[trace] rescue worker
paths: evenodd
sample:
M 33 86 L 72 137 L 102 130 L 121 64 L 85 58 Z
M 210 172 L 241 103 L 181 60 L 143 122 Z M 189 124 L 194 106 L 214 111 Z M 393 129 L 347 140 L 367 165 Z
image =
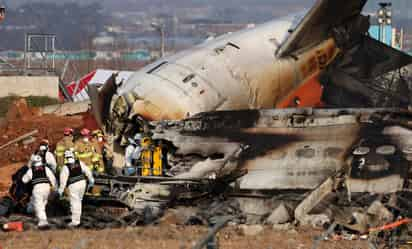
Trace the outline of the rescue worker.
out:
M 165 175 L 166 170 L 170 169 L 169 165 L 168 164 L 168 147 L 164 142 L 163 140 L 157 140 L 156 142 L 155 140 L 155 145 L 153 153 L 153 170 L 152 174 L 155 176 L 161 176 Z
M 59 173 L 61 169 L 64 165 L 64 152 L 67 150 L 74 150 L 73 134 L 74 130 L 71 128 L 69 128 L 68 127 L 64 129 L 64 136 L 56 145 L 55 153 L 56 157 L 57 167 L 57 173 Z
M 48 226 L 47 216 L 46 211 L 46 207 L 51 190 L 50 185 L 54 189 L 56 189 L 56 179 L 52 171 L 44 164 L 43 160 L 40 155 L 36 155 L 32 157 L 32 166 L 26 173 L 22 178 L 23 183 L 28 184 L 30 181 L 33 187 L 32 193 L 32 197 L 35 214 L 38 220 L 38 227 L 43 228 Z
M 127 175 L 132 175 L 137 173 L 137 168 L 139 168 L 140 164 L 141 149 L 142 149 L 141 145 L 141 141 L 142 137 L 140 133 L 137 133 L 133 138 L 129 138 L 129 144 L 126 148 L 125 153 L 125 165 L 124 174 Z
M 33 154 L 36 155 L 42 156 L 41 157 L 43 161 L 43 164 L 50 168 L 55 174 L 57 167 L 57 163 L 55 158 L 53 154 L 49 150 L 49 144 L 48 140 L 44 139 L 45 140 L 42 140 L 37 151 Z M 32 161 L 31 159 L 28 164 L 29 167 L 31 167 Z
M 103 154 L 104 144 L 104 138 L 103 134 L 101 130 L 94 130 L 92 133 L 91 140 L 93 145 L 94 145 L 97 152 L 97 153 L 102 154 Z
M 92 134 L 92 142 L 95 148 L 95 149 L 100 157 L 99 165 L 102 165 L 104 168 L 104 172 L 112 172 L 113 158 L 113 154 L 105 139 L 103 132 L 100 130 L 94 130 Z
M 72 151 L 69 150 L 65 152 L 65 158 L 66 162 L 61 171 L 60 176 L 60 185 L 58 191 L 59 196 L 62 197 L 65 189 L 67 185 L 69 192 L 69 197 L 71 209 L 71 221 L 68 226 L 75 227 L 80 226 L 82 207 L 82 203 L 83 197 L 86 191 L 87 184 L 86 177 L 88 181 L 88 188 L 91 188 L 94 184 L 94 179 L 92 173 L 88 167 L 82 162 L 77 159 Z
M 141 141 L 141 157 L 140 155 L 141 161 L 141 176 L 153 176 L 154 174 L 153 170 L 154 156 L 153 158 L 154 152 L 154 145 L 152 140 L 150 136 L 144 136 Z
M 85 128 L 81 130 L 81 138 L 75 142 L 75 146 L 74 149 L 77 154 L 77 158 L 81 161 L 94 173 L 103 173 L 104 171 L 104 166 L 100 164 L 100 159 L 95 148 L 90 140 L 90 130 L 89 130 Z

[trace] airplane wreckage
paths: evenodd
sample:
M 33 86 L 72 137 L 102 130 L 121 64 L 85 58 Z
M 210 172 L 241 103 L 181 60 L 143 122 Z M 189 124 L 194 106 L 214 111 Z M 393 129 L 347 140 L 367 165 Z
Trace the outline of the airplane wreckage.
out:
M 370 212 L 370 206 L 379 202 L 385 208 L 395 212 L 385 216 L 388 222 L 401 216 L 408 217 L 411 204 L 406 196 L 410 193 L 409 174 L 412 157 L 412 113 L 408 111 L 409 94 L 399 88 L 393 90 L 394 83 L 388 79 L 388 74 L 411 63 L 411 57 L 368 37 L 369 18 L 360 14 L 367 0 L 338 1 L 334 0 L 318 0 L 303 18 L 290 17 L 210 40 L 191 49 L 159 60 L 137 72 L 126 82 L 116 82 L 116 74 L 101 88 L 88 86 L 95 118 L 99 124 L 112 139 L 117 165 L 129 138 L 140 130 L 151 135 L 151 139 L 162 142 L 168 149 L 168 166 L 163 176 L 121 176 L 101 175 L 96 178 L 96 188 L 100 189 L 100 196 L 88 196 L 90 202 L 120 202 L 137 215 L 148 211 L 155 216 L 160 215 L 165 208 L 176 203 L 185 203 L 219 194 L 262 200 L 290 200 L 293 204 L 294 216 L 301 224 L 337 221 L 354 230 L 365 232 L 373 222 L 371 217 L 379 216 L 381 211 Z M 377 95 L 391 100 L 390 105 L 400 108 L 387 108 Z M 403 86 L 408 83 L 399 79 L 396 85 Z

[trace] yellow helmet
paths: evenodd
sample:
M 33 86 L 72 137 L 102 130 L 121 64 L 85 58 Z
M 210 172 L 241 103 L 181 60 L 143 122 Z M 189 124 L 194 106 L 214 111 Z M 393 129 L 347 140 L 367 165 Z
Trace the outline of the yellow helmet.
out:
M 149 137 L 143 137 L 145 138 L 141 139 L 141 146 L 143 147 L 147 147 L 151 145 L 152 141 L 153 140 Z
M 92 132 L 92 136 L 97 137 L 103 137 L 103 135 L 102 131 L 98 129 L 99 130 L 95 130 Z

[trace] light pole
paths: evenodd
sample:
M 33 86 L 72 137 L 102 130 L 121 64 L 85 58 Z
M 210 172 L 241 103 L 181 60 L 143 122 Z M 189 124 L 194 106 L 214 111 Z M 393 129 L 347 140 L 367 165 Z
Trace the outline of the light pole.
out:
M 386 42 L 386 34 L 385 29 L 386 25 L 392 25 L 392 11 L 390 7 L 392 6 L 392 3 L 386 2 L 383 2 L 379 3 L 380 7 L 378 11 L 378 15 L 379 31 L 379 40 L 384 43 Z
M 164 57 L 165 51 L 165 33 L 164 24 L 152 23 L 151 22 L 151 26 L 157 30 L 160 34 L 160 56 L 161 58 Z

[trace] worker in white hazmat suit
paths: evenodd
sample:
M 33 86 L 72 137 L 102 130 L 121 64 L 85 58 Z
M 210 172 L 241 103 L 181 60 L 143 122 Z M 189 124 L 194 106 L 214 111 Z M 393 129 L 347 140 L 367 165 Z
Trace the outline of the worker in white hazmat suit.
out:
M 136 174 L 140 159 L 142 149 L 140 143 L 141 143 L 142 135 L 138 132 L 133 138 L 129 138 L 129 145 L 126 147 L 125 152 L 125 165 L 123 171 L 124 175 L 130 176 Z
M 54 155 L 49 150 L 49 144 L 48 140 L 42 140 L 38 149 L 32 156 L 32 157 L 37 155 L 41 156 L 42 159 L 44 164 L 48 167 L 55 173 L 56 173 L 57 165 L 56 159 Z M 32 159 L 31 157 L 27 165 L 30 167 L 32 166 Z
M 32 157 L 32 166 L 21 179 L 25 183 L 31 182 L 33 186 L 32 195 L 32 202 L 34 209 L 35 214 L 38 220 L 38 227 L 43 228 L 48 226 L 47 216 L 46 211 L 46 207 L 51 190 L 50 185 L 56 190 L 56 179 L 53 173 L 43 162 L 41 156 L 37 155 Z
M 38 152 L 39 154 L 42 158 L 44 163 L 46 163 L 49 168 L 52 169 L 53 172 L 56 173 L 57 165 L 56 159 L 53 153 L 49 151 L 49 144 L 48 140 L 43 139 L 39 147 L 39 151 Z
M 69 150 L 65 152 L 65 164 L 61 170 L 60 175 L 60 184 L 58 192 L 61 198 L 67 185 L 69 192 L 69 199 L 71 207 L 71 222 L 68 226 L 75 227 L 79 226 L 81 221 L 82 203 L 83 197 L 86 191 L 87 184 L 86 177 L 88 181 L 88 187 L 91 188 L 94 184 L 94 179 L 91 171 L 82 161 L 76 160 L 73 152 Z

